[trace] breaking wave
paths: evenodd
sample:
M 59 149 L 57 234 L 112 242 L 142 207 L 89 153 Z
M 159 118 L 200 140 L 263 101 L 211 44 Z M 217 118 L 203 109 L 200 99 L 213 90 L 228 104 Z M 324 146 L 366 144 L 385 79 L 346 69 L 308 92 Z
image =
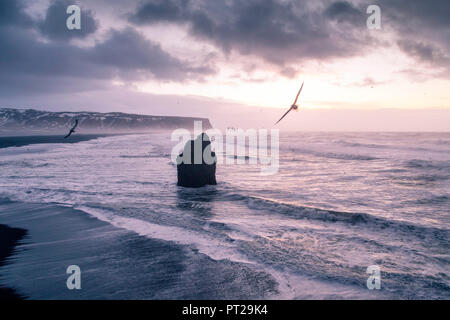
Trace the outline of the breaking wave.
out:
M 247 196 L 236 194 L 231 194 L 226 198 L 232 200 L 239 200 L 245 202 L 250 209 L 259 210 L 264 210 L 277 214 L 286 215 L 296 219 L 308 219 L 331 223 L 337 222 L 354 225 L 364 226 L 368 228 L 378 228 L 382 229 L 391 228 L 397 231 L 402 231 L 417 234 L 432 234 L 441 239 L 446 238 L 450 240 L 450 230 L 421 226 L 399 220 L 386 219 L 381 217 L 377 217 L 366 213 L 342 212 L 298 205 L 277 200 L 254 196 Z M 446 201 L 447 197 L 444 196 L 440 201 Z
M 450 169 L 450 162 L 446 161 L 437 161 L 413 159 L 408 161 L 407 161 L 405 165 L 410 168 L 431 169 L 439 169 L 437 170 L 446 169 Z
M 289 151 L 294 153 L 297 154 L 307 154 L 312 155 L 316 157 L 336 159 L 343 160 L 358 160 L 367 161 L 378 160 L 379 158 L 377 157 L 361 154 L 342 153 L 332 152 L 322 152 L 314 150 L 307 149 L 301 148 L 289 148 Z

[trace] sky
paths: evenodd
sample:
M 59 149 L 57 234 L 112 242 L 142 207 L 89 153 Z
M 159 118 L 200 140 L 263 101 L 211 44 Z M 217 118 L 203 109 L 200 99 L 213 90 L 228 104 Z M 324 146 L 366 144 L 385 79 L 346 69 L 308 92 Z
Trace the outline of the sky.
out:
M 446 0 L 360 0 L 344 1 L 322 0 L 100 0 L 0 0 L 0 107 L 31 108 L 60 111 L 114 111 L 166 115 L 204 116 L 221 126 L 269 126 L 291 105 L 301 83 L 306 82 L 300 98 L 300 112 L 291 115 L 280 124 L 281 128 L 317 130 L 401 130 L 450 131 L 450 2 Z M 66 9 L 71 3 L 81 6 L 81 30 L 68 30 Z M 381 9 L 381 29 L 367 29 L 367 7 L 374 4 Z

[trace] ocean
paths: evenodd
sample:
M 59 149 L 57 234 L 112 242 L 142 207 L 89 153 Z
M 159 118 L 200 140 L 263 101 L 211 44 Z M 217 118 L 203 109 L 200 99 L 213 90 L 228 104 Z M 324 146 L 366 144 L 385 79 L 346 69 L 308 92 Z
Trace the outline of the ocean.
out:
M 217 186 L 189 189 L 176 186 L 176 167 L 171 161 L 172 142 L 169 133 L 155 133 L 101 137 L 72 144 L 56 143 L 40 143 L 0 149 L 0 223 L 30 230 L 30 234 L 10 264 L 0 268 L 0 282 L 31 298 L 143 299 L 450 299 L 450 133 L 324 133 L 280 132 L 279 173 L 262 177 L 260 164 L 221 164 L 217 166 Z M 81 265 L 85 290 L 76 294 L 64 288 L 65 268 L 68 263 Z M 379 266 L 381 288 L 369 290 L 367 284 L 369 266 Z

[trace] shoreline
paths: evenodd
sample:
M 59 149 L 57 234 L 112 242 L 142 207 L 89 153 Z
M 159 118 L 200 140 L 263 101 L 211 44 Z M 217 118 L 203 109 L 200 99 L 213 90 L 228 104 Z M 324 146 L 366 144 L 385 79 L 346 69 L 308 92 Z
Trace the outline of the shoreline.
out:
M 165 132 L 165 130 L 155 130 L 151 131 L 123 132 L 101 133 L 78 133 L 66 139 L 63 138 L 68 132 L 60 133 L 27 134 L 17 135 L 2 135 L 0 131 L 0 149 L 15 147 L 20 147 L 37 144 L 55 144 L 59 143 L 66 144 L 72 144 L 107 137 L 131 135 L 136 135 L 151 134 Z
M 223 260 L 214 260 L 192 247 L 169 241 L 146 237 L 125 229 L 119 228 L 98 219 L 83 211 L 55 204 L 14 202 L 0 197 L 0 224 L 16 227 L 27 230 L 27 243 L 21 245 L 21 250 L 14 255 L 14 262 L 0 267 L 2 283 L 6 287 L 13 287 L 27 299 L 36 300 L 147 300 L 177 300 L 266 299 L 272 297 L 278 293 L 276 280 L 270 275 L 245 264 Z M 69 276 L 66 271 L 70 265 L 78 265 L 81 270 L 81 290 L 69 290 L 65 284 Z
M 23 229 L 9 227 L 9 226 L 0 224 L 0 267 L 4 266 L 11 262 L 7 260 L 14 256 L 17 247 L 27 234 L 27 230 Z M 0 277 L 0 300 L 21 300 L 26 298 L 26 297 L 16 292 L 14 289 L 1 285 L 1 274 Z
M 78 134 L 71 137 L 67 139 L 64 139 L 64 135 L 50 135 L 12 136 L 0 136 L 0 149 L 14 147 L 20 147 L 37 144 L 51 144 L 58 143 L 71 144 L 95 139 L 104 137 L 113 136 L 109 134 Z

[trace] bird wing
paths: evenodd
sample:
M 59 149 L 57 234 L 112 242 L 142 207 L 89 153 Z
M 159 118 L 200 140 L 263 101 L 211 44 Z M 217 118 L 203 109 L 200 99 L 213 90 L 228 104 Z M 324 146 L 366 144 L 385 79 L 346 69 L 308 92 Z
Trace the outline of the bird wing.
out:
M 78 119 L 76 119 L 75 122 L 75 124 L 71 130 L 73 130 L 77 127 L 78 123 Z
M 292 109 L 292 106 L 278 121 L 273 125 L 275 125 L 279 123 Z
M 304 83 L 305 82 L 303 82 L 300 89 L 299 90 L 297 95 L 293 104 L 294 106 L 296 104 L 299 96 L 302 90 Z
M 74 126 L 71 128 L 69 132 L 64 138 L 65 139 L 71 136 L 72 133 L 75 132 L 75 128 L 77 127 L 78 123 L 78 119 L 76 119 L 75 122 Z

